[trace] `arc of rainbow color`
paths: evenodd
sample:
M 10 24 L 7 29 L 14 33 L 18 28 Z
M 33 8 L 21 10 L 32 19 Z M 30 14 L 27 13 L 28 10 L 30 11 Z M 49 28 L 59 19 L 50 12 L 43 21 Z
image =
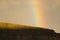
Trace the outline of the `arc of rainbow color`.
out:
M 40 26 L 45 27 L 44 23 L 45 24 L 44 18 L 44 14 L 43 16 L 44 12 L 42 5 L 39 0 L 30 0 L 31 5 L 32 7 L 33 13 L 35 20 L 37 26 L 42 27 Z

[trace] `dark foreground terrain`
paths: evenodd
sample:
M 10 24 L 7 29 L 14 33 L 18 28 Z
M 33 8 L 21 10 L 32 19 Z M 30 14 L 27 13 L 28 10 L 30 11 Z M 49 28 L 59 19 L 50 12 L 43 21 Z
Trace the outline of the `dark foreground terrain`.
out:
M 56 33 L 54 30 L 48 29 L 37 27 L 27 26 L 14 24 L 6 23 L 0 23 L 0 40 L 60 40 L 60 33 Z
M 60 34 L 59 33 L 55 33 L 53 30 L 45 29 L 35 28 L 37 29 L 0 29 L 0 40 L 60 40 Z

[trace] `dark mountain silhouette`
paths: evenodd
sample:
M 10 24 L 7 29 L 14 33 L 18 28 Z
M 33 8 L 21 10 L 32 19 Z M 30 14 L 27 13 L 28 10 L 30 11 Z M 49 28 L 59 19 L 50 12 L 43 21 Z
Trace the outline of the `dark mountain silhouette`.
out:
M 13 26 L 13 24 L 5 23 L 0 23 L 0 40 L 60 40 L 60 33 L 56 33 L 54 30 L 50 29 L 43 28 L 37 27 L 28 26 L 22 25 L 18 25 L 14 24 Z

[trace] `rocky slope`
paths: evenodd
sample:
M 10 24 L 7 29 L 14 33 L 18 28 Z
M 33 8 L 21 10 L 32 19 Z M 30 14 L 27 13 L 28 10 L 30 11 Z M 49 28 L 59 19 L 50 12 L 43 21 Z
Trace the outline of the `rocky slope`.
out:
M 0 23 L 0 40 L 60 40 L 60 33 L 56 33 L 54 30 L 42 28 L 30 26 L 22 25 L 15 24 L 7 23 Z

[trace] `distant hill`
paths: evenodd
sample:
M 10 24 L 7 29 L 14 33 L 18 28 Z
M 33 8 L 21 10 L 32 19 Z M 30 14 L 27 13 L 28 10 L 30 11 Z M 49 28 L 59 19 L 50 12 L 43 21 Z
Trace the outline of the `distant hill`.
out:
M 0 28 L 4 28 L 11 29 L 16 29 L 20 28 L 18 29 L 23 28 L 41 28 L 39 27 L 29 26 L 25 25 L 17 24 L 10 23 L 0 22 Z
M 0 40 L 60 40 L 60 33 L 56 33 L 54 30 L 43 28 L 30 26 L 23 25 L 15 24 L 8 23 L 0 22 Z

